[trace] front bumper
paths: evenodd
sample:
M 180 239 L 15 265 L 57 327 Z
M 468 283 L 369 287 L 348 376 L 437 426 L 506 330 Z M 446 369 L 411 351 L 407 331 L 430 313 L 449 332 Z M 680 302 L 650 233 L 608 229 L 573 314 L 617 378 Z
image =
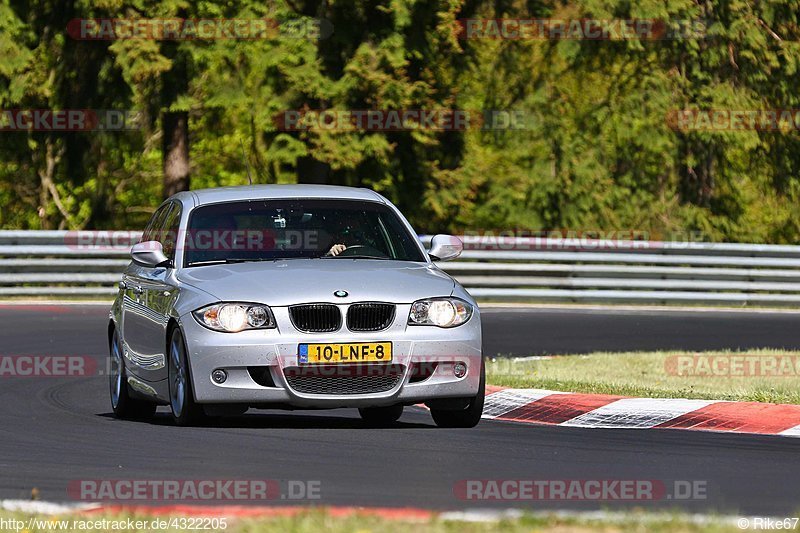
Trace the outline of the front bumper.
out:
M 302 408 L 364 407 L 397 404 L 412 404 L 438 398 L 454 398 L 475 396 L 478 392 L 482 357 L 480 315 L 477 308 L 467 324 L 447 329 L 430 326 L 407 326 L 406 322 L 410 305 L 397 305 L 395 321 L 388 329 L 378 332 L 350 332 L 345 329 L 332 333 L 301 333 L 294 329 L 286 307 L 272 308 L 277 324 L 277 329 L 247 331 L 231 334 L 211 331 L 197 323 L 190 314 L 180 318 L 188 348 L 190 369 L 196 401 L 203 404 L 243 404 L 267 407 L 271 404 Z M 283 370 L 298 367 L 298 343 L 342 343 L 346 342 L 392 342 L 393 352 L 392 364 L 402 368 L 402 375 L 395 386 L 383 392 L 360 394 L 306 394 L 291 388 Z M 259 385 L 251 376 L 248 367 L 268 367 L 275 387 Z M 435 370 L 427 379 L 411 383 L 411 369 L 418 365 L 435 366 Z M 212 381 L 211 374 L 215 369 L 224 369 L 229 377 L 222 385 Z M 460 379 L 453 374 L 453 367 L 458 361 L 467 365 L 467 374 Z

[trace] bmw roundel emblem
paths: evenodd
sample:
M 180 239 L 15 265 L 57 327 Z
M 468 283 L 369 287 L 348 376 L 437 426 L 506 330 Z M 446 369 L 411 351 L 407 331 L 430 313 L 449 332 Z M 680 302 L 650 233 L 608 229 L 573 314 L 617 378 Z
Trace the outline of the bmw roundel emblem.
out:
M 335 297 L 344 297 L 348 296 L 348 292 L 344 290 L 338 290 L 333 293 Z

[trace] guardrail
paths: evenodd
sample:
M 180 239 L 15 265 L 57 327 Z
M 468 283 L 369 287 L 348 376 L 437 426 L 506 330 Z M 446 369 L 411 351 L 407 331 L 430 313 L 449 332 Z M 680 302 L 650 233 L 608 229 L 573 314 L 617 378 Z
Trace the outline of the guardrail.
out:
M 652 304 L 691 303 L 749 306 L 798 306 L 800 302 L 800 246 L 642 241 L 616 241 L 531 238 L 495 238 L 464 236 L 465 251 L 458 260 L 439 265 L 461 282 L 480 301 L 633 302 Z M 131 232 L 0 231 L 0 296 L 109 297 L 115 293 L 120 274 L 128 262 L 128 250 L 123 239 L 136 242 L 141 234 Z M 427 247 L 431 236 L 419 236 Z

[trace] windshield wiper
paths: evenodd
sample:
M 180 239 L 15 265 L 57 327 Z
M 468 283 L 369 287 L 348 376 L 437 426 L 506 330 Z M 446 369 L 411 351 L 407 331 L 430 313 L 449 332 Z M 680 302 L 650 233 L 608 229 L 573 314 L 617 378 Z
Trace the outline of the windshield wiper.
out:
M 393 258 L 387 257 L 382 257 L 366 255 L 348 255 L 344 256 L 338 255 L 336 256 L 323 256 L 320 258 L 327 259 L 365 259 L 386 260 L 390 260 Z
M 187 265 L 188 267 L 195 266 L 201 266 L 219 264 L 232 264 L 237 263 L 252 262 L 269 261 L 275 259 L 263 258 L 253 258 L 249 259 L 245 258 L 227 258 L 221 259 L 208 260 L 192 262 Z

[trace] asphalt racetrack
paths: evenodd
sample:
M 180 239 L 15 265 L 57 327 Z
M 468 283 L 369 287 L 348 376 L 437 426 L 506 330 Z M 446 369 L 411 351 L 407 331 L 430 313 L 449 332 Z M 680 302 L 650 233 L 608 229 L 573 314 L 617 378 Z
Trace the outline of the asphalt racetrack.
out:
M 28 499 L 33 488 L 47 501 L 74 501 L 67 489 L 71 481 L 90 479 L 261 479 L 319 481 L 320 499 L 302 504 L 418 507 L 445 510 L 484 508 L 581 509 L 663 508 L 792 517 L 800 500 L 800 439 L 666 430 L 604 430 L 527 425 L 486 420 L 473 430 L 438 430 L 424 409 L 408 407 L 396 428 L 372 429 L 363 426 L 355 410 L 303 412 L 252 411 L 212 427 L 179 428 L 172 426 L 163 407 L 153 422 L 120 421 L 112 418 L 105 377 L 0 377 L 0 499 Z M 560 309 L 490 309 L 483 314 L 486 355 L 528 355 L 606 350 L 800 348 L 796 314 Z M 0 306 L 0 355 L 87 355 L 103 361 L 106 356 L 106 306 Z M 655 501 L 619 502 L 575 501 L 491 501 L 462 499 L 453 488 L 465 480 L 502 480 L 507 479 L 587 480 L 657 480 L 668 488 L 679 482 L 701 482 L 706 496 L 683 501 L 665 496 Z

